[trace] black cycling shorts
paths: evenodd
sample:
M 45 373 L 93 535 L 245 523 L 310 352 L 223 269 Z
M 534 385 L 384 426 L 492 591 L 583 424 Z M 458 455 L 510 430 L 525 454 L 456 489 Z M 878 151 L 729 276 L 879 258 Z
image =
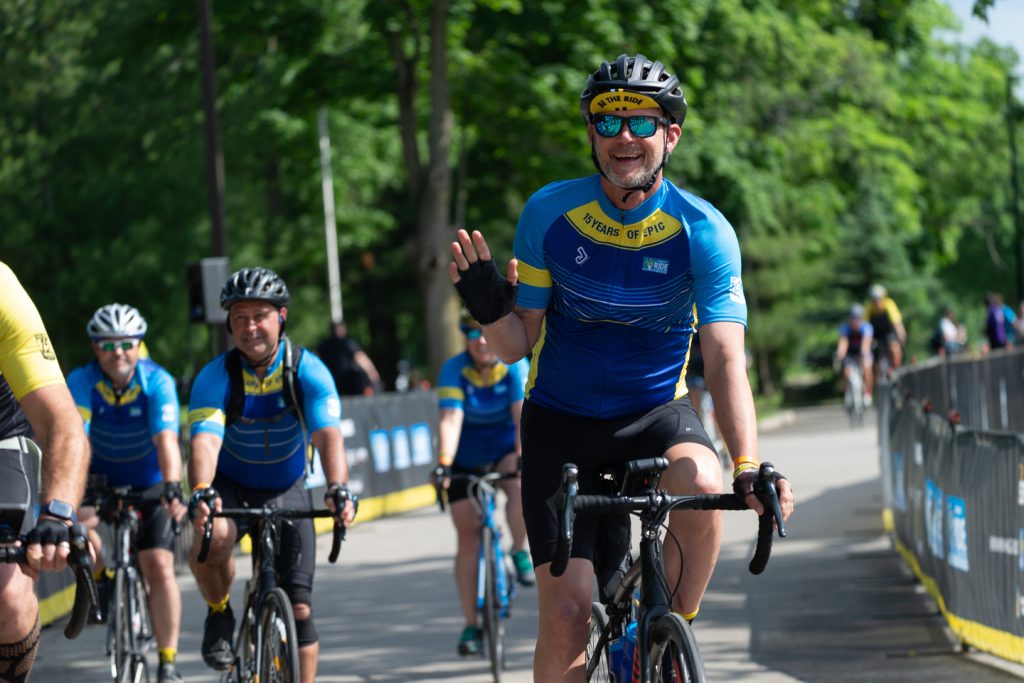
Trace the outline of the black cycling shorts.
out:
M 175 542 L 171 517 L 161 504 L 160 497 L 164 490 L 163 482 L 148 488 L 133 487 L 132 492 L 142 494 L 146 499 L 137 505 L 141 520 L 135 545 L 137 551 L 160 549 L 173 551 Z M 87 489 L 83 499 L 83 505 L 92 505 L 98 498 L 102 499 L 102 490 L 105 486 L 94 481 Z M 105 517 L 106 511 L 101 510 L 100 514 Z
M 294 602 L 303 592 L 295 589 L 305 589 L 305 594 L 312 590 L 316 544 L 314 523 L 312 519 L 297 519 L 280 524 L 279 547 L 275 567 L 280 585 Z M 298 510 L 313 510 L 312 493 L 305 486 L 305 479 L 301 476 L 289 487 L 272 490 L 252 489 L 218 473 L 211 484 L 219 494 L 224 508 L 257 507 L 270 503 L 279 508 Z M 233 520 L 238 530 L 238 539 L 251 529 L 255 532 L 255 524 L 244 520 Z
M 522 492 L 524 516 L 534 565 L 538 566 L 552 561 L 558 534 L 558 516 L 557 503 L 563 464 L 572 462 L 579 467 L 579 493 L 584 494 L 607 494 L 601 474 L 610 470 L 619 470 L 627 461 L 663 455 L 671 446 L 686 442 L 698 443 L 715 450 L 687 396 L 638 414 L 607 420 L 564 414 L 538 406 L 527 399 L 524 403 L 521 424 L 522 450 Z M 577 515 L 571 556 L 591 560 L 599 574 L 606 565 L 617 566 L 629 548 L 629 515 Z M 595 563 L 595 549 L 599 546 L 602 552 Z
M 25 534 L 35 526 L 35 511 L 38 500 L 37 492 L 39 464 L 38 450 L 32 442 L 25 438 L 13 437 L 9 440 L 4 440 L 5 447 L 0 450 L 0 537 L 6 542 L 13 541 L 15 537 Z
M 447 492 L 448 505 L 451 505 L 461 500 L 467 499 L 469 496 L 468 488 L 470 483 L 468 479 L 453 480 Z M 498 460 L 488 465 L 484 465 L 475 467 L 464 467 L 454 463 L 451 467 L 451 472 L 453 475 L 466 474 L 474 474 L 479 476 L 494 471 L 496 465 L 501 459 Z

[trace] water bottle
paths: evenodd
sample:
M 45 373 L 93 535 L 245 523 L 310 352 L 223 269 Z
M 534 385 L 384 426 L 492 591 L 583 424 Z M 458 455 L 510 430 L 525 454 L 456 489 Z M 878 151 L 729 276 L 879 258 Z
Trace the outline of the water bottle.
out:
M 619 671 L 622 665 L 623 655 L 623 644 L 624 638 L 620 637 L 610 642 L 608 646 L 609 660 L 609 669 L 612 679 L 615 683 L 619 683 L 621 680 L 619 677 Z
M 635 650 L 637 634 L 637 621 L 631 621 L 624 630 L 623 637 L 621 638 L 622 648 L 620 663 L 617 671 L 615 680 L 619 683 L 627 683 L 633 680 Z

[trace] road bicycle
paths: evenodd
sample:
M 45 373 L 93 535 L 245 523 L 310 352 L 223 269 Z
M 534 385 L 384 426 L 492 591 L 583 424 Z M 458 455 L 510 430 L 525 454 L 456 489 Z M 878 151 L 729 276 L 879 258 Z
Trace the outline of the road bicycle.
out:
M 559 537 L 550 570 L 553 576 L 561 576 L 566 569 L 571 550 L 575 514 L 635 514 L 641 521 L 641 537 L 638 559 L 627 558 L 615 569 L 598 577 L 600 602 L 592 604 L 592 620 L 586 660 L 587 681 L 600 681 L 650 683 L 706 683 L 706 678 L 701 655 L 689 623 L 671 609 L 671 598 L 678 586 L 670 590 L 665 576 L 660 532 L 672 510 L 744 510 L 749 506 L 736 494 L 710 494 L 690 496 L 674 496 L 658 488 L 661 474 L 669 465 L 667 458 L 657 457 L 627 463 L 618 493 L 611 495 L 580 495 L 578 489 L 578 468 L 572 463 L 563 467 Z M 775 483 L 780 477 L 769 462 L 760 467 L 754 491 L 767 511 L 760 516 L 756 549 L 748 569 L 756 575 L 764 571 L 771 551 L 773 528 L 777 528 L 780 538 L 786 535 Z M 613 644 L 621 644 L 635 628 L 635 643 L 632 654 L 614 655 Z M 605 480 L 610 489 L 615 486 L 615 475 L 609 473 Z M 605 558 L 595 558 L 595 567 L 606 567 Z
M 98 593 L 93 576 L 93 562 L 89 549 L 90 547 L 85 527 L 80 524 L 74 524 L 69 531 L 70 550 L 67 562 L 74 576 L 76 584 L 74 601 L 70 616 L 64 630 L 64 634 L 67 639 L 76 639 L 90 619 L 98 619 L 100 615 Z M 0 505 L 0 563 L 26 564 L 27 537 L 19 533 L 27 511 L 25 505 Z M 18 542 L 22 545 L 10 545 Z
M 859 360 L 846 360 L 843 365 L 850 368 L 849 377 L 847 378 L 844 396 L 844 405 L 848 415 L 851 427 L 858 427 L 864 424 L 865 405 L 863 369 Z
M 299 650 L 292 604 L 286 592 L 279 586 L 275 565 L 281 524 L 291 524 L 292 520 L 332 517 L 330 510 L 292 510 L 267 505 L 253 508 L 228 508 L 212 513 L 204 526 L 198 561 L 205 562 L 208 555 L 212 531 L 213 518 L 219 517 L 256 522 L 249 532 L 254 540 L 252 547 L 252 574 L 246 585 L 243 602 L 244 610 L 235 639 L 233 667 L 224 674 L 223 680 L 235 683 L 294 683 L 300 680 Z M 328 559 L 332 564 L 336 562 L 345 533 L 345 527 L 336 522 L 333 528 L 332 548 Z M 340 510 L 346 498 L 344 494 L 335 499 Z M 353 495 L 349 496 L 358 511 L 358 499 Z M 207 499 L 207 503 L 212 507 L 213 499 Z
M 519 478 L 519 473 L 488 472 L 484 474 L 464 473 L 452 473 L 449 478 L 452 482 L 464 480 L 468 483 L 468 493 L 481 518 L 479 554 L 478 558 L 476 607 L 478 615 L 478 623 L 482 623 L 486 649 L 495 683 L 499 683 L 506 664 L 504 641 L 505 637 L 505 621 L 509 618 L 511 604 L 516 595 L 516 589 L 508 568 L 508 558 L 503 547 L 502 532 L 495 516 L 497 492 L 495 485 L 497 481 Z M 438 500 L 441 510 L 445 511 L 445 498 L 442 488 L 438 484 Z
M 116 683 L 141 683 L 149 681 L 150 677 L 147 655 L 156 645 L 149 607 L 149 590 L 139 566 L 137 556 L 137 541 L 142 521 L 142 506 L 159 504 L 160 494 L 149 490 L 140 491 L 129 486 L 94 488 L 89 502 L 96 505 L 98 515 L 110 525 L 113 542 L 112 559 L 114 575 L 113 586 L 106 609 L 106 619 L 108 628 L 106 646 L 110 662 L 112 679 Z M 172 529 L 176 535 L 179 531 L 179 525 L 172 519 Z

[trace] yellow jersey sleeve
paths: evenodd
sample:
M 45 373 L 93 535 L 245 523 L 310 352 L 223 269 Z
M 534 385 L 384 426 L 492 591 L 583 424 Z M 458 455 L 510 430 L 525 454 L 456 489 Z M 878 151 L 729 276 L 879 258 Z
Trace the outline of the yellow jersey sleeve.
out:
M 64 383 L 64 377 L 51 343 L 37 309 L 11 269 L 0 261 L 0 372 L 8 383 L 17 399 L 45 386 Z
M 901 314 L 896 304 L 893 299 L 886 297 L 883 303 L 883 307 L 887 313 L 891 322 L 894 324 L 902 324 Z

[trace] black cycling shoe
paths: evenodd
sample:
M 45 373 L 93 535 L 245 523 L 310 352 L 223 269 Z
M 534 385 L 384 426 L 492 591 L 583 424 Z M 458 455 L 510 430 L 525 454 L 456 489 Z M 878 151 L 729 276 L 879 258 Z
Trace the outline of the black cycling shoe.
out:
M 225 671 L 231 668 L 234 661 L 234 655 L 232 649 L 232 641 L 235 622 L 232 610 L 229 605 L 224 611 L 214 613 L 210 608 L 205 621 L 203 638 L 201 650 L 204 662 L 211 668 L 218 671 Z
M 158 683 L 184 683 L 184 680 L 177 670 L 174 664 L 170 662 L 164 662 L 159 665 L 158 676 Z

